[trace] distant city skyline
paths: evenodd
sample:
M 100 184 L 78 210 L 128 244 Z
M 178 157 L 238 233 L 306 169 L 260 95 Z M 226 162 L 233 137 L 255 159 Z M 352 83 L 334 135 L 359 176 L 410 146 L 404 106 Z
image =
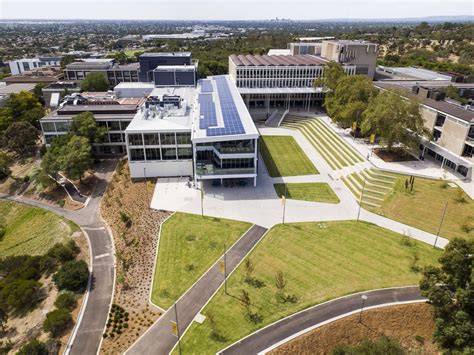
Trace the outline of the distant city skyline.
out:
M 255 20 L 277 18 L 287 18 L 295 20 L 345 19 L 411 18 L 433 16 L 445 16 L 474 15 L 474 2 L 470 0 L 418 0 L 414 1 L 406 0 L 335 0 L 331 1 L 313 0 L 299 0 L 295 1 L 283 0 L 208 0 L 204 1 L 178 0 L 141 0 L 137 1 L 107 0 L 0 0 L 0 19 L 62 19 L 161 20 Z

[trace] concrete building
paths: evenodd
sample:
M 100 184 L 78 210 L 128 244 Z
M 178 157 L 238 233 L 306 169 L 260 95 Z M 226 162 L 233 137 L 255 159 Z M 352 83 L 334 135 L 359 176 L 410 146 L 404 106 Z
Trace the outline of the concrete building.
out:
M 157 88 L 152 91 L 126 130 L 127 148 L 131 177 L 135 178 L 173 176 L 190 176 L 194 181 L 211 179 L 219 183 L 226 179 L 252 179 L 256 185 L 259 134 L 234 83 L 228 75 L 211 77 L 200 81 L 197 88 L 187 87 L 179 87 Z
M 157 87 L 176 86 L 196 86 L 198 62 L 193 60 L 190 52 L 174 52 L 168 53 L 164 52 L 162 53 L 144 53 L 139 57 L 140 69 L 139 77 L 141 82 L 153 82 Z
M 59 67 L 60 65 L 61 57 L 39 57 L 37 58 L 26 58 L 15 60 L 9 61 L 9 65 L 12 75 L 19 75 L 29 71 L 33 71 L 43 67 Z
M 356 68 L 356 74 L 368 75 L 373 80 L 375 72 L 378 49 L 378 45 L 376 44 L 364 41 L 336 40 L 322 40 L 321 55 L 322 57 L 330 61 L 334 61 L 346 65 L 354 65 Z
M 53 83 L 47 86 L 42 89 L 42 93 L 46 108 L 52 108 L 54 109 L 58 107 L 61 101 L 61 96 L 68 94 L 77 93 L 81 91 L 81 89 L 77 82 L 65 81 L 61 81 L 59 82 Z
M 146 97 L 152 92 L 155 87 L 154 83 L 142 83 L 144 82 L 131 83 L 123 82 L 114 87 L 114 94 L 116 98 L 139 98 Z
M 402 86 L 385 82 L 376 82 L 375 86 L 383 90 L 392 89 L 401 90 L 407 97 L 411 97 L 420 101 L 421 111 L 426 127 L 430 132 L 432 136 L 431 140 L 424 140 L 420 146 L 420 157 L 424 159 L 433 159 L 439 162 L 441 167 L 457 173 L 464 178 L 470 181 L 473 179 L 474 158 L 474 110 L 468 106 L 462 106 L 449 100 L 445 100 L 443 94 L 437 94 L 435 89 L 426 88 L 418 86 L 414 86 L 411 91 Z
M 321 55 L 322 43 L 320 42 L 293 42 L 295 43 L 290 43 L 288 44 L 288 48 L 290 51 L 289 55 L 293 55 L 308 54 L 320 56 Z
M 108 79 L 111 86 L 113 87 L 122 82 L 139 82 L 139 77 L 138 75 L 139 63 L 133 63 L 122 65 L 117 64 L 114 59 L 89 59 L 85 58 L 67 65 L 64 71 L 65 80 L 72 81 L 82 81 L 90 72 L 101 73 Z
M 46 84 L 50 84 L 59 81 L 63 79 L 63 73 L 54 67 L 43 67 L 37 69 L 33 71 L 26 71 L 22 74 L 12 75 L 2 79 L 2 81 L 6 83 L 6 85 L 19 84 L 26 84 L 30 83 L 34 84 L 41 83 Z
M 116 155 L 122 155 L 126 153 L 125 130 L 136 114 L 138 109 L 144 101 L 144 98 L 128 98 L 116 99 L 111 93 L 83 93 L 66 96 L 60 107 L 56 110 L 52 111 L 40 120 L 44 143 L 48 146 L 51 144 L 55 137 L 69 133 L 69 126 L 73 118 L 77 115 L 84 112 L 89 112 L 93 113 L 98 126 L 107 128 L 108 132 L 102 143 L 94 143 L 93 148 L 94 153 L 99 156 Z

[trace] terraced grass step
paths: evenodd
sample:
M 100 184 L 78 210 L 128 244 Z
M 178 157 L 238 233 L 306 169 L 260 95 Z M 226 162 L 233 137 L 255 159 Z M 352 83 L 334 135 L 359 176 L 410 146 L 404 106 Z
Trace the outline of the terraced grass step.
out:
M 375 203 L 370 202 L 366 201 L 362 200 L 364 201 L 361 201 L 361 203 L 372 207 L 380 208 L 381 206 Z

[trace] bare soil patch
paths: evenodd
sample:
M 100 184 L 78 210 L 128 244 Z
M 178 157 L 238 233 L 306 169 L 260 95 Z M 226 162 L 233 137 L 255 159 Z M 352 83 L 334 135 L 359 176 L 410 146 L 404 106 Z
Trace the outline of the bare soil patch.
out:
M 391 151 L 385 149 L 377 148 L 373 150 L 376 155 L 380 158 L 386 162 L 398 162 L 415 161 L 418 160 L 406 151 L 402 149 L 395 149 Z
M 362 322 L 359 324 L 359 314 L 353 315 L 328 324 L 302 335 L 270 352 L 271 355 L 297 354 L 328 354 L 339 343 L 355 345 L 366 339 L 374 340 L 384 336 L 397 339 L 408 352 L 424 354 L 439 354 L 436 345 L 431 341 L 434 330 L 434 324 L 431 305 L 422 303 L 386 307 L 365 311 L 362 316 Z
M 149 209 L 149 201 L 154 191 L 155 183 L 150 181 L 145 186 L 145 182 L 131 182 L 128 164 L 123 160 L 118 166 L 107 189 L 101 204 L 101 215 L 111 228 L 114 240 L 116 252 L 116 287 L 113 302 L 127 313 L 127 327 L 121 327 L 119 332 L 113 330 L 112 322 L 109 322 L 105 332 L 106 336 L 102 344 L 101 352 L 105 354 L 112 354 L 123 353 L 151 325 L 157 320 L 160 314 L 159 310 L 149 304 L 149 299 L 154 263 L 159 231 L 161 224 L 170 214 L 169 212 L 153 210 Z

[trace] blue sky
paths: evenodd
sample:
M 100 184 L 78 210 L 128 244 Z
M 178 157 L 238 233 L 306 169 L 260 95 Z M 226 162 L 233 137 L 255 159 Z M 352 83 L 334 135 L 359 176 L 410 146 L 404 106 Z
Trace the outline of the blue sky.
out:
M 192 0 L 79 0 L 0 0 L 0 19 L 24 18 L 29 19 L 149 19 L 188 20 L 192 19 L 203 20 L 239 20 L 266 19 L 278 17 L 307 20 L 312 19 L 343 18 L 386 18 L 417 17 L 447 15 L 473 15 L 474 0 L 341 0 L 210 0 L 204 1 Z

